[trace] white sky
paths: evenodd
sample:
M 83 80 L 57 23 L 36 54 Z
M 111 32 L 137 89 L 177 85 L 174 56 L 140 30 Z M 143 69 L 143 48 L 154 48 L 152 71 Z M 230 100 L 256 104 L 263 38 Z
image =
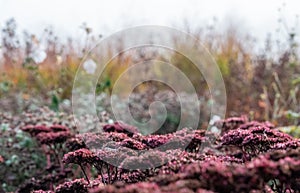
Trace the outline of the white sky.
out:
M 0 26 L 3 26 L 5 21 L 11 17 L 15 18 L 20 29 L 25 29 L 30 32 L 35 33 L 40 33 L 49 25 L 53 26 L 56 32 L 62 33 L 73 36 L 81 32 L 79 27 L 84 21 L 97 33 L 107 34 L 132 26 L 149 24 L 173 26 L 180 26 L 186 20 L 195 25 L 203 25 L 210 21 L 215 16 L 222 25 L 232 19 L 247 32 L 252 34 L 259 38 L 264 38 L 268 32 L 274 32 L 278 25 L 278 8 L 282 7 L 282 3 L 286 3 L 284 14 L 288 25 L 292 27 L 295 22 L 295 15 L 300 13 L 300 0 L 294 0 L 204 0 L 121 0 L 55 0 L 0 0 Z

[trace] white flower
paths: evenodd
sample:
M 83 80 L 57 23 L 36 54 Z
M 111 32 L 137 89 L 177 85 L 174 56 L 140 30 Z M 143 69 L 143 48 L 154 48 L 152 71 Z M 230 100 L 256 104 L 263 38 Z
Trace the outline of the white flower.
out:
M 46 59 L 47 55 L 45 51 L 39 48 L 39 49 L 34 50 L 30 55 L 30 56 L 34 61 L 36 64 L 42 63 L 45 59 Z
M 86 72 L 90 74 L 93 74 L 95 71 L 97 67 L 97 65 L 92 59 L 88 59 L 90 60 L 86 60 L 83 64 L 83 67 Z
M 62 64 L 63 61 L 62 56 L 58 55 L 56 55 L 56 62 L 58 65 Z
M 221 130 L 214 126 L 212 127 L 210 128 L 212 129 L 210 129 L 212 133 L 220 134 L 221 132 Z
M 215 126 L 214 125 L 217 121 L 221 120 L 221 117 L 217 115 L 212 115 L 214 116 L 210 119 L 209 124 L 210 125 L 211 125 L 210 131 L 214 133 L 218 134 L 222 133 L 220 132 L 222 131 Z
M 209 124 L 212 125 L 216 122 L 222 119 L 219 117 L 221 116 L 215 115 L 214 114 L 212 118 L 209 122 Z

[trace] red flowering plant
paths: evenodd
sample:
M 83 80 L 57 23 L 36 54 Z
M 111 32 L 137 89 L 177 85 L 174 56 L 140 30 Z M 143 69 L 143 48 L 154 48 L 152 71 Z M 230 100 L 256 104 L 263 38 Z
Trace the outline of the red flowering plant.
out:
M 93 166 L 96 170 L 101 179 L 104 184 L 110 184 L 122 178 L 121 174 L 130 170 L 136 170 L 132 173 L 138 173 L 136 166 L 131 168 L 130 163 L 135 165 L 139 162 L 138 167 L 142 166 L 142 164 L 150 165 L 150 170 L 154 163 L 154 165 L 160 166 L 164 164 L 162 160 L 165 157 L 161 155 L 161 151 L 151 156 L 146 152 L 142 155 L 138 155 L 134 150 L 138 150 L 142 151 L 154 148 L 167 142 L 168 138 L 172 135 L 166 136 L 161 136 L 157 135 L 151 136 L 142 136 L 136 133 L 128 132 L 127 128 L 129 128 L 133 131 L 132 127 L 122 123 L 117 122 L 117 123 L 103 126 L 104 133 L 90 133 L 78 135 L 74 138 L 68 140 L 67 146 L 72 147 L 73 151 L 66 154 L 63 159 L 63 163 L 72 163 L 77 164 L 81 167 L 88 182 L 89 182 L 89 178 L 86 173 L 83 166 L 86 165 Z M 75 149 L 78 147 L 85 147 L 90 149 Z M 144 171 L 149 174 L 151 170 Z M 156 155 L 156 158 L 152 157 Z M 148 176 L 143 174 L 141 175 Z M 121 170 L 119 166 L 121 166 Z
M 214 124 L 214 126 L 219 127 L 217 128 L 221 129 L 222 133 L 224 133 L 230 130 L 232 130 L 236 129 L 241 125 L 246 124 L 248 122 L 248 118 L 246 116 L 242 116 L 240 117 L 232 117 L 227 119 L 216 121 Z
M 209 156 L 202 157 L 202 160 L 198 159 L 191 163 L 182 165 L 180 170 L 167 176 L 165 172 L 160 173 L 155 177 L 151 178 L 150 181 L 158 184 L 162 187 L 174 187 L 174 185 L 180 183 L 185 184 L 185 188 L 189 187 L 193 192 L 199 187 L 217 192 L 247 192 L 268 190 L 268 192 L 294 192 L 295 190 L 299 190 L 299 150 L 294 150 L 286 151 L 280 150 L 282 151 L 275 151 L 271 153 L 265 154 L 245 164 L 240 164 L 232 162 L 230 159 L 222 159 L 225 157 Z M 190 187 L 186 184 L 191 184 L 191 180 L 193 185 Z
M 64 145 L 63 145 L 66 140 L 71 137 L 71 133 L 69 128 L 65 126 L 61 125 L 53 125 L 49 126 L 43 125 L 28 125 L 21 128 L 24 132 L 28 132 L 32 137 L 36 138 L 39 143 L 41 144 L 44 151 L 47 157 L 47 167 L 48 169 L 53 167 L 57 165 L 63 170 L 63 165 L 61 162 L 61 158 L 66 150 L 65 151 Z
M 88 193 L 87 184 L 83 179 L 76 179 L 72 181 L 65 182 L 56 187 L 55 192 L 58 193 Z
M 226 146 L 234 146 L 240 148 L 243 154 L 243 159 L 246 161 L 257 155 L 261 153 L 266 152 L 273 148 L 278 148 L 281 146 L 292 146 L 293 143 L 296 143 L 292 137 L 278 130 L 274 129 L 274 126 L 268 123 L 250 122 L 240 126 L 236 129 L 230 130 L 221 137 L 221 148 L 226 148 Z
M 118 147 L 106 146 L 102 149 L 95 149 L 91 150 L 84 148 L 75 150 L 64 155 L 63 161 L 66 165 L 71 163 L 79 165 L 82 170 L 85 177 L 89 185 L 91 180 L 89 180 L 91 172 L 86 172 L 85 167 L 89 169 L 92 165 L 96 169 L 99 176 L 103 184 L 110 184 L 120 179 L 123 170 L 118 167 L 124 159 L 130 155 L 132 156 L 134 154 L 133 150 L 132 152 L 126 148 Z
M 51 129 L 48 127 L 44 125 L 27 125 L 21 128 L 24 132 L 30 133 L 29 134 L 33 137 L 34 137 L 40 133 L 46 133 L 51 132 Z
M 21 130 L 30 134 L 34 138 L 35 138 L 42 148 L 46 156 L 47 161 L 47 165 L 44 171 L 39 172 L 41 176 L 38 180 L 34 178 L 24 183 L 23 186 L 20 186 L 18 192 L 30 192 L 31 190 L 42 189 L 44 190 L 51 189 L 53 190 L 54 184 L 61 182 L 65 178 L 70 175 L 71 171 L 65 168 L 62 162 L 62 158 L 64 154 L 67 150 L 64 143 L 72 136 L 69 128 L 65 126 L 61 125 L 54 124 L 49 126 L 43 125 L 27 125 L 22 127 Z M 44 173 L 49 173 L 47 176 L 42 174 Z
M 87 180 L 89 182 L 89 178 L 84 170 L 83 165 L 87 165 L 95 167 L 99 176 L 104 184 L 110 184 L 116 181 L 124 181 L 132 183 L 145 180 L 148 178 L 157 174 L 161 167 L 164 167 L 169 162 L 172 157 L 174 161 L 181 153 L 186 155 L 182 157 L 189 160 L 192 153 L 196 158 L 200 149 L 201 143 L 209 141 L 209 136 L 217 137 L 212 133 L 206 133 L 203 131 L 194 131 L 187 129 L 183 129 L 172 134 L 143 136 L 137 133 L 129 132 L 124 128 L 132 128 L 131 126 L 118 123 L 103 126 L 104 133 L 89 133 L 78 135 L 67 142 L 68 146 L 75 147 L 72 152 L 67 153 L 64 157 L 63 161 L 66 163 L 72 163 L 80 165 Z M 185 148 L 181 149 L 186 144 L 188 144 L 186 150 L 193 153 L 184 152 Z M 76 147 L 83 147 L 88 148 L 91 150 L 85 149 L 76 149 Z M 170 163 L 168 167 L 172 167 Z
M 141 174 L 139 178 L 143 178 L 141 177 L 144 176 L 144 179 L 157 174 L 159 168 L 160 168 L 168 162 L 168 160 L 169 156 L 165 153 L 160 151 L 155 150 L 153 151 L 147 151 L 139 155 L 127 157 L 121 164 L 120 166 L 123 170 L 128 172 L 130 176 L 131 172 L 135 173 L 139 173 Z
M 137 128 L 133 126 L 126 124 L 122 122 L 118 121 L 113 124 L 108 124 L 103 127 L 104 132 L 111 132 L 124 133 L 128 135 L 128 136 L 132 136 L 133 134 L 138 132 Z
M 120 166 L 123 160 L 127 158 L 128 156 L 132 156 L 135 155 L 135 152 L 125 148 L 113 146 L 109 146 L 101 150 L 96 150 L 96 158 L 92 164 L 97 170 L 101 177 L 102 182 L 105 184 L 111 184 L 121 179 L 124 171 Z
M 87 148 L 86 144 L 82 138 L 83 137 L 79 137 L 82 135 L 75 135 L 75 137 L 69 138 L 66 142 L 65 144 L 67 149 L 70 151 L 74 151 L 78 149 L 85 148 Z
M 255 168 L 257 174 L 261 176 L 264 181 L 272 184 L 272 190 L 279 192 L 292 192 L 295 190 L 299 190 L 300 184 L 299 182 L 300 178 L 300 146 L 296 149 L 280 150 L 276 150 L 260 156 L 255 158 L 251 162 L 247 163 L 247 168 L 251 169 Z
M 63 162 L 67 164 L 71 163 L 78 164 L 82 170 L 85 177 L 89 184 L 89 179 L 85 171 L 84 167 L 85 165 L 93 162 L 95 155 L 87 149 L 82 148 L 68 153 L 64 155 L 63 160 Z
M 160 173 L 153 177 L 149 178 L 144 182 L 137 182 L 133 184 L 123 183 L 118 183 L 108 186 L 102 186 L 93 189 L 93 192 L 134 192 L 138 190 L 140 192 L 210 192 L 223 192 L 227 193 L 234 192 L 243 192 L 266 191 L 271 192 L 271 188 L 258 173 L 259 168 L 251 168 L 244 165 L 234 164 L 229 162 L 225 162 L 215 159 L 211 160 L 206 158 L 205 160 L 192 163 L 186 165 L 182 165 L 181 169 L 178 172 L 171 175 Z
M 46 172 L 42 171 L 40 172 L 40 176 L 38 177 L 34 177 L 25 181 L 24 183 L 20 185 L 16 192 L 19 193 L 30 193 L 34 190 L 53 190 L 54 186 L 54 184 L 58 184 L 62 182 L 63 182 L 63 180 L 70 176 L 72 172 L 70 170 L 66 169 L 59 171 L 48 171 L 48 174 L 46 175 L 43 174 Z
M 78 134 L 64 138 L 61 134 L 67 132 L 59 127 L 54 132 L 52 128 L 47 132 L 34 132 L 34 137 L 42 144 L 48 146 L 54 143 L 62 144 L 69 151 L 64 154 L 62 162 L 68 164 L 68 168 L 73 170 L 73 177 L 64 176 L 65 182 L 57 181 L 50 174 L 47 182 L 42 178 L 38 180 L 33 180 L 20 190 L 51 190 L 58 192 L 166 192 L 229 192 L 276 192 L 281 193 L 298 191 L 300 186 L 299 140 L 295 139 L 290 136 L 279 131 L 271 124 L 267 122 L 261 123 L 244 119 L 233 118 L 222 122 L 228 122 L 227 130 L 218 135 L 210 131 L 192 130 L 185 128 L 173 133 L 161 135 L 140 135 L 135 128 L 122 123 L 104 125 L 103 132 Z M 78 165 L 81 169 L 85 179 L 78 179 L 77 169 L 72 164 Z M 51 184 L 61 184 L 52 189 Z M 234 125 L 229 128 L 230 122 Z

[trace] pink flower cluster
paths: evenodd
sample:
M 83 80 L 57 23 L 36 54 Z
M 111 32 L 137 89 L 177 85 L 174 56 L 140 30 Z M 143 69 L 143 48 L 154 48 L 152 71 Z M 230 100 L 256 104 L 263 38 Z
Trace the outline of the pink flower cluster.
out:
M 233 146 L 240 147 L 243 152 L 249 155 L 244 156 L 252 157 L 257 155 L 263 152 L 267 152 L 271 149 L 278 149 L 286 147 L 292 147 L 296 148 L 299 143 L 289 135 L 281 132 L 268 123 L 250 122 L 240 126 L 236 129 L 230 130 L 221 137 L 221 144 L 224 149 L 227 146 Z
M 138 131 L 136 127 L 126 124 L 122 122 L 116 122 L 112 124 L 108 124 L 103 127 L 103 130 L 106 132 L 114 132 L 125 133 L 129 135 L 133 135 L 134 133 L 138 133 Z
M 62 184 L 57 187 L 56 186 L 55 192 L 58 193 L 87 193 L 88 191 L 86 185 L 88 184 L 82 179 L 75 179 L 75 180 L 67 182 L 66 182 Z
M 78 165 L 83 164 L 92 163 L 96 157 L 95 154 L 90 151 L 90 150 L 82 148 L 83 149 L 74 150 L 76 151 L 69 152 L 66 154 L 65 154 L 63 158 L 63 162 L 67 164 L 71 163 L 78 164 Z
M 78 164 L 82 170 L 86 180 L 81 179 L 72 181 L 68 181 L 57 186 L 54 192 L 105 192 L 118 193 L 151 192 L 161 193 L 182 192 L 197 192 L 201 193 L 222 192 L 226 193 L 239 192 L 265 192 L 269 193 L 274 192 L 282 193 L 289 192 L 297 192 L 300 188 L 300 141 L 278 130 L 269 122 L 249 121 L 244 117 L 219 121 L 219 125 L 226 129 L 219 135 L 207 131 L 183 129 L 176 132 L 163 135 L 151 135 L 143 136 L 130 126 L 118 122 L 103 127 L 104 132 L 79 134 L 60 141 L 65 141 L 65 146 L 69 148 L 69 152 L 65 153 L 62 160 L 66 164 Z M 52 126 L 49 132 L 38 132 L 31 128 L 27 128 L 37 139 L 43 134 L 48 139 L 53 138 L 49 135 L 69 132 L 57 126 L 55 132 Z
M 48 144 L 62 143 L 66 141 L 71 135 L 70 130 L 68 127 L 61 125 L 53 125 L 49 126 L 41 125 L 28 125 L 21 128 L 24 132 L 26 132 L 30 133 L 30 135 L 36 138 L 41 144 L 45 144 L 50 145 Z

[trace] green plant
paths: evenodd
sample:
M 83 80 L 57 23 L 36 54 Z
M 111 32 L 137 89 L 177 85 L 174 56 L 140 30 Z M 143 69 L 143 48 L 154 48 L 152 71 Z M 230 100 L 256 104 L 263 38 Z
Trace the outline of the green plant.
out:
M 4 164 L 0 164 L 0 176 L 7 176 L 1 180 L 2 186 L 5 191 L 15 191 L 15 187 L 19 184 L 24 182 L 27 179 L 35 175 L 39 170 L 45 166 L 45 158 L 37 148 L 39 147 L 34 140 L 21 130 L 17 128 L 11 128 L 9 123 L 1 123 L 0 128 L 1 129 L 0 136 L 0 142 L 1 154 L 5 160 Z

